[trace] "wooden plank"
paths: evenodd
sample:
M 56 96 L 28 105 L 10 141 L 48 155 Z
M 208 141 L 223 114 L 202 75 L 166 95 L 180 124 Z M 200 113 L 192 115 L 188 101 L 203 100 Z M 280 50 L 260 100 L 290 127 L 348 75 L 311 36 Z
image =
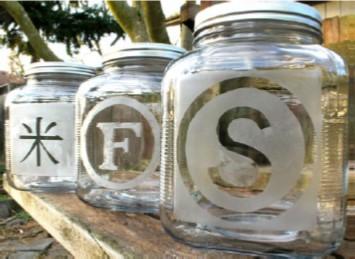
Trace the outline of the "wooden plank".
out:
M 10 187 L 5 178 L 4 183 L 5 190 L 40 224 L 71 253 L 77 258 L 135 258 L 204 258 L 209 259 L 221 257 L 226 258 L 246 259 L 253 257 L 228 253 L 212 250 L 196 249 L 177 242 L 165 233 L 158 219 L 152 217 L 147 215 L 112 212 L 92 207 L 87 205 L 77 198 L 75 194 L 45 194 L 25 192 L 16 190 Z
M 325 5 L 327 4 L 323 3 L 319 3 L 321 4 L 317 4 L 313 6 L 315 8 L 319 11 L 322 18 L 324 19 L 326 16 L 326 12 Z
M 91 235 L 85 228 L 69 215 L 67 215 L 65 210 L 59 209 L 54 203 L 53 207 L 50 203 L 52 199 L 52 196 L 33 195 L 30 193 L 17 191 L 10 187 L 4 179 L 4 189 L 36 220 L 55 238 L 70 252 L 75 256 L 79 258 L 105 258 L 107 254 L 100 246 L 100 245 L 96 240 L 95 236 Z M 64 194 L 59 197 L 59 203 L 62 199 L 73 202 L 70 195 Z M 85 249 L 78 249 L 79 245 L 84 244 L 85 242 Z
M 327 47 L 330 44 L 340 43 L 352 41 L 355 41 L 355 15 L 353 14 L 354 15 L 349 15 L 338 17 L 339 16 L 331 18 L 330 18 L 323 20 L 323 35 L 324 43 Z
M 347 15 L 351 15 L 355 14 L 355 2 L 353 1 L 341 1 L 340 4 L 341 12 L 340 10 L 340 15 L 342 16 Z
M 333 17 L 341 15 L 340 14 L 340 2 L 338 1 L 330 1 L 325 4 L 325 14 L 324 18 L 329 18 Z
M 323 20 L 322 26 L 323 32 L 323 36 L 324 44 L 327 45 L 331 44 L 338 43 L 340 39 L 340 26 L 339 17 L 333 17 L 335 18 L 331 18 Z
M 175 241 L 168 235 L 164 231 L 158 219 L 147 215 L 121 213 L 117 212 L 111 212 L 86 205 L 73 194 L 37 194 L 26 192 L 16 190 L 10 187 L 5 178 L 4 183 L 5 190 L 36 220 L 55 238 L 71 253 L 77 258 L 137 258 L 202 258 L 206 259 L 213 258 L 232 258 L 241 259 L 256 258 L 250 256 L 225 253 L 218 251 L 192 248 Z M 346 238 L 341 248 L 336 252 L 325 258 L 352 258 L 355 254 L 355 215 L 348 219 L 348 224 Z
M 339 25 L 340 31 L 340 41 L 348 41 L 355 40 L 355 27 L 354 29 L 355 23 L 355 15 L 346 15 L 348 16 L 344 16 L 340 17 L 340 27 Z

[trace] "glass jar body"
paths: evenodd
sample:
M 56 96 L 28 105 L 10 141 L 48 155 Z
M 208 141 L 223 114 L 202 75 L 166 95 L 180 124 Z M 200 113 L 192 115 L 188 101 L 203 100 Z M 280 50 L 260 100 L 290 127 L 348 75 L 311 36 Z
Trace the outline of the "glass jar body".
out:
M 75 117 L 74 104 L 75 94 L 80 83 L 88 77 L 65 75 L 61 75 L 51 75 L 31 76 L 25 86 L 13 91 L 7 96 L 5 105 L 6 157 L 7 176 L 10 184 L 14 187 L 22 190 L 59 192 L 74 191 L 76 187 L 76 174 L 74 162 L 74 115 Z
M 158 61 L 150 65 L 122 67 L 118 69 L 106 70 L 104 74 L 85 83 L 80 87 L 76 100 L 77 107 L 76 118 L 77 139 L 78 181 L 77 193 L 79 197 L 93 206 L 122 211 L 157 213 L 159 205 L 160 122 L 161 110 L 160 94 L 162 71 L 166 65 L 166 61 L 162 62 Z
M 290 42 L 260 41 L 240 40 L 242 41 L 224 40 L 206 44 L 173 64 L 167 72 L 163 82 L 163 117 L 161 179 L 161 220 L 168 232 L 178 239 L 191 245 L 250 253 L 296 256 L 323 255 L 336 248 L 342 240 L 344 228 L 345 192 L 345 168 L 347 160 L 347 102 L 348 94 L 346 69 L 342 60 L 335 54 L 317 44 L 297 44 Z

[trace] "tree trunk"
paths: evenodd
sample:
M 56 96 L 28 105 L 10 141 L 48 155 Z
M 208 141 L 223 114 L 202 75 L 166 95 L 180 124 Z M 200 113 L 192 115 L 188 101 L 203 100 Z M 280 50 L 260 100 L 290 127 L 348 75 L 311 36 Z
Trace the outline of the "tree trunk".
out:
M 105 0 L 108 7 L 113 15 L 115 19 L 121 27 L 128 35 L 133 42 L 145 42 L 149 41 L 148 34 L 142 17 L 138 8 L 139 7 L 131 7 L 124 1 L 115 1 Z
M 181 6 L 180 13 L 180 21 L 181 25 L 180 32 L 180 42 L 181 46 L 187 50 L 191 50 L 192 48 L 193 38 L 194 22 L 196 14 L 198 13 L 199 7 L 200 6 L 196 5 L 195 1 L 185 1 L 185 3 Z
M 180 39 L 180 43 L 181 47 L 185 48 L 187 50 L 192 50 L 193 36 L 192 32 L 189 27 L 184 24 L 181 24 Z
M 41 36 L 36 28 L 25 10 L 19 2 L 15 1 L 0 1 L 0 5 L 9 13 L 20 27 L 27 37 L 31 45 L 35 51 L 38 56 L 47 61 L 60 61 L 60 59 L 55 55 Z
M 165 17 L 163 13 L 160 1 L 141 1 L 141 5 L 143 17 L 144 18 L 145 24 L 149 37 L 152 42 L 156 42 L 165 43 L 169 44 L 170 42 L 168 34 L 165 25 Z

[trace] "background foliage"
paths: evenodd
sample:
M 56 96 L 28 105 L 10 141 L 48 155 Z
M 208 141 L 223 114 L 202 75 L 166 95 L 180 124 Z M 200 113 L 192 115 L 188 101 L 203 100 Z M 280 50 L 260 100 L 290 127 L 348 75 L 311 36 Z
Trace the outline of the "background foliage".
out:
M 85 2 L 79 1 L 75 1 L 68 4 L 62 1 L 20 1 L 23 7 L 43 38 L 49 42 L 58 43 L 63 43 L 66 45 L 67 53 L 71 55 L 78 52 L 80 46 L 84 45 L 88 46 L 91 50 L 96 50 L 101 53 L 99 42 L 101 38 L 111 33 L 116 34 L 116 40 L 125 35 L 120 26 L 117 24 L 104 5 L 89 5 Z M 0 35 L 0 44 L 15 50 L 19 53 L 31 55 L 33 61 L 40 59 L 30 44 L 19 26 L 9 14 L 5 10 L 0 7 L 0 26 L 4 30 Z

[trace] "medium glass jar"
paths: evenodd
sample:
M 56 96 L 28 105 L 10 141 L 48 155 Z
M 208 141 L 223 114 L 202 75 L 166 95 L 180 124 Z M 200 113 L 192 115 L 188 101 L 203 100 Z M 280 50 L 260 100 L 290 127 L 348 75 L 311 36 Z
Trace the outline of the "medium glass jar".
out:
M 194 51 L 170 65 L 163 81 L 163 117 L 161 179 L 161 221 L 168 232 L 178 239 L 195 246 L 230 250 L 249 253 L 291 256 L 323 255 L 339 246 L 344 232 L 344 215 L 346 186 L 348 89 L 346 68 L 341 58 L 321 45 L 321 22 L 319 13 L 313 7 L 290 1 L 259 1 L 241 5 L 236 2 L 217 4 L 202 11 L 196 16 Z
M 75 191 L 77 177 L 74 162 L 74 141 L 75 137 L 74 124 L 75 111 L 74 107 L 75 93 L 82 82 L 95 75 L 95 70 L 82 64 L 59 62 L 39 62 L 31 64 L 25 72 L 27 81 L 26 85 L 9 93 L 6 99 L 5 106 L 6 157 L 7 177 L 10 184 L 17 189 L 36 191 Z
M 137 43 L 118 50 L 104 57 L 104 73 L 82 84 L 78 92 L 76 101 L 77 109 L 76 117 L 78 168 L 79 175 L 77 194 L 85 201 L 97 207 L 134 212 L 146 212 L 157 213 L 159 206 L 159 182 L 161 110 L 161 99 L 160 95 L 163 72 L 170 61 L 180 56 L 184 52 L 180 48 L 165 44 Z

